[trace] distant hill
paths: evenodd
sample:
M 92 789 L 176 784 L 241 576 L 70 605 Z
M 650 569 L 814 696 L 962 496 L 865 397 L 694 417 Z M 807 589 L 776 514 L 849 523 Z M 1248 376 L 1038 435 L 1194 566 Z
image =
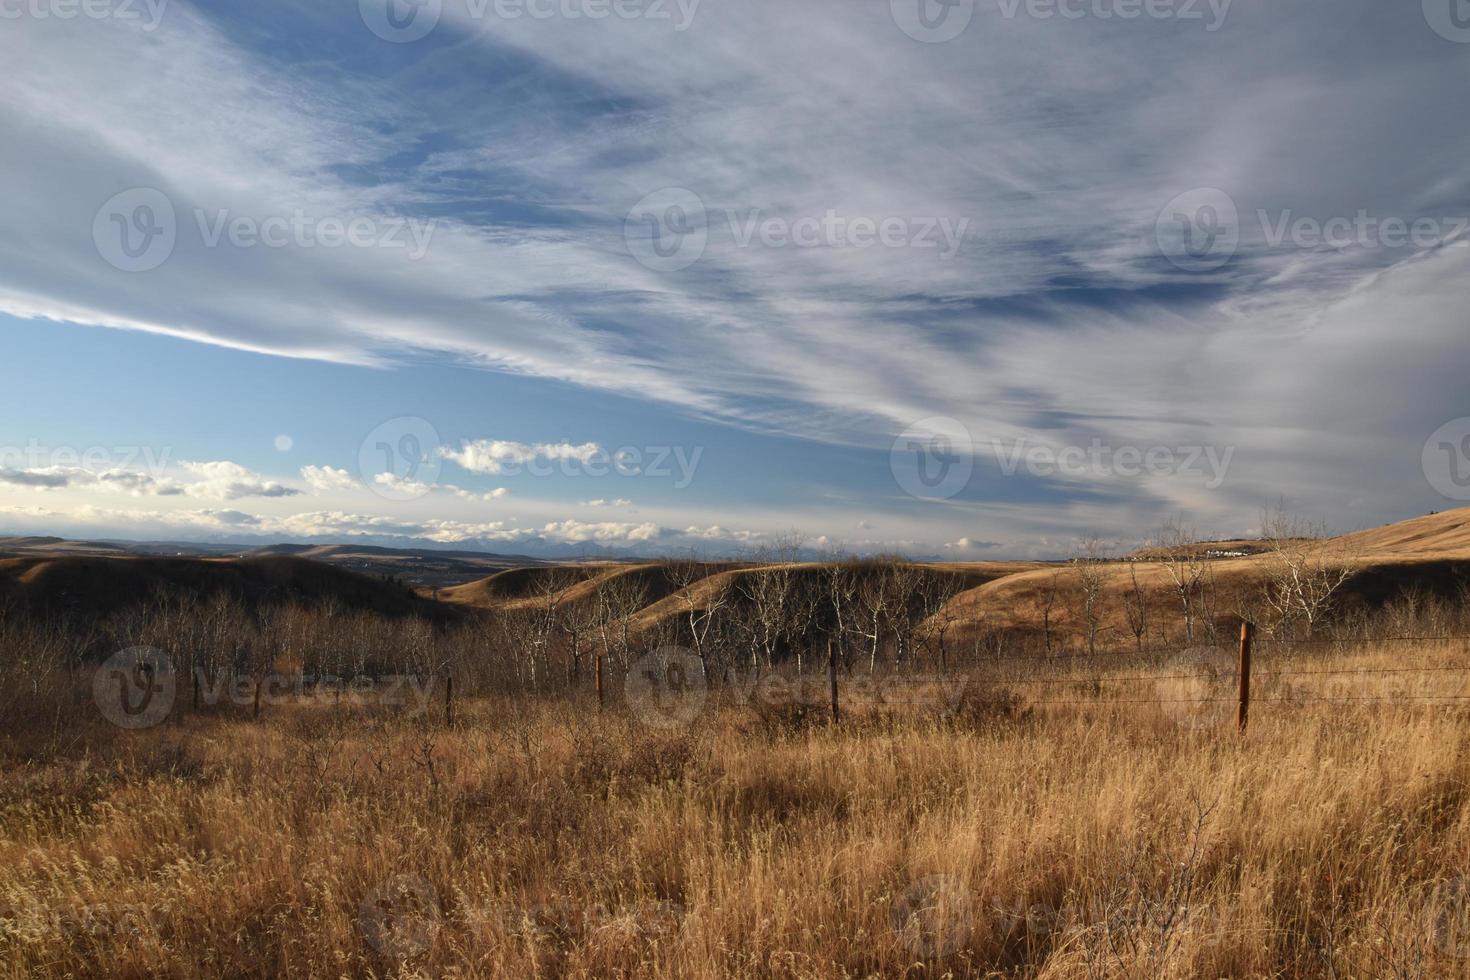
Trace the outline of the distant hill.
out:
M 461 551 L 410 550 L 347 544 L 307 545 L 281 544 L 230 557 L 147 555 L 124 549 L 173 547 L 32 537 L 0 539 L 0 591 L 0 603 L 47 614 L 94 615 L 148 600 L 159 592 L 202 597 L 226 592 L 251 604 L 327 602 L 391 616 L 462 617 L 483 610 L 518 610 L 554 602 L 563 609 L 594 601 L 603 589 L 639 600 L 629 624 L 638 631 L 676 624 L 689 611 L 720 601 L 739 605 L 747 578 L 768 567 L 741 562 L 586 561 L 558 563 L 521 556 Z M 961 643 L 1004 632 L 1037 633 L 1048 618 L 1056 638 L 1076 640 L 1083 632 L 1080 567 L 1068 562 L 936 562 L 913 565 L 921 580 L 944 584 L 955 596 L 941 613 Z M 1373 607 L 1411 588 L 1429 594 L 1452 595 L 1470 587 L 1470 508 L 1413 519 L 1332 539 L 1333 550 L 1352 557 L 1354 572 L 1341 593 L 1345 601 Z M 1111 646 L 1128 641 L 1127 600 L 1135 586 L 1146 596 L 1155 627 L 1180 615 L 1166 566 L 1168 551 L 1145 550 L 1095 566 L 1100 582 L 1100 637 Z M 1197 543 L 1189 551 L 1206 560 L 1209 601 L 1196 611 L 1226 627 L 1259 599 L 1273 560 L 1260 541 L 1234 540 Z M 830 565 L 800 562 L 785 566 L 795 582 L 821 588 Z M 855 575 L 877 574 L 879 563 L 859 563 Z
M 0 537 L 0 557 L 124 556 L 189 557 L 205 558 L 224 557 L 298 557 L 346 568 L 370 576 L 391 577 L 415 586 L 430 589 L 465 583 L 508 568 L 545 565 L 552 562 L 521 555 L 508 555 L 464 550 L 402 549 L 354 544 L 308 544 L 286 543 L 267 546 L 165 542 L 79 541 L 52 537 Z
M 417 615 L 442 619 L 456 616 L 452 608 L 423 597 L 410 588 L 321 563 L 290 557 L 231 559 L 89 556 L 59 556 L 0 559 L 0 604 L 31 615 L 86 620 L 168 596 L 202 600 L 223 594 L 237 599 L 249 606 L 332 603 L 342 607 L 394 617 Z

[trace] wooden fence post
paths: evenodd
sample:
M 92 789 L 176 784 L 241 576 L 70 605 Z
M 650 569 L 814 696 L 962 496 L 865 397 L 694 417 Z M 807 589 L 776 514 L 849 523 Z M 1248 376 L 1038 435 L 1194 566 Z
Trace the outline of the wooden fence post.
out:
M 595 682 L 596 692 L 600 711 L 604 706 L 604 658 L 601 652 L 595 652 Z
M 1249 622 L 1243 622 L 1241 627 L 1239 653 L 1239 666 L 1238 670 L 1239 694 L 1237 720 L 1238 730 L 1243 733 L 1247 727 L 1249 707 L 1252 645 L 1255 626 Z
M 191 671 L 192 687 L 192 711 L 197 714 L 199 710 L 200 700 L 200 684 L 199 669 L 196 664 Z
M 828 653 L 828 665 L 829 687 L 832 722 L 836 724 L 840 719 L 836 658 L 836 652 L 830 635 L 827 639 Z
M 453 674 L 446 676 L 445 703 L 446 725 L 452 728 L 454 719 L 453 708 Z

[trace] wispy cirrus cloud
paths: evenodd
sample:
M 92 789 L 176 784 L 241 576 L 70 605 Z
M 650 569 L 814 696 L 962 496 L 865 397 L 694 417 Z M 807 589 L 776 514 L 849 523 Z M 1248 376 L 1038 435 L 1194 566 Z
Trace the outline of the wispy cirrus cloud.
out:
M 990 438 L 1063 449 L 1103 439 L 1113 444 L 1238 446 L 1229 482 L 1212 491 L 1176 474 L 1044 479 L 1026 526 L 1136 523 L 1180 507 L 1239 524 L 1267 498 L 1287 492 L 1352 521 L 1384 516 L 1419 478 L 1411 457 L 1436 424 L 1463 412 L 1444 351 L 1460 341 L 1470 252 L 1459 248 L 1307 247 L 1272 235 L 1283 217 L 1449 217 L 1470 213 L 1470 168 L 1458 119 L 1465 50 L 1431 31 L 1418 4 L 1235 2 L 1220 29 L 1146 19 L 1037 20 L 980 0 L 970 28 L 947 44 L 919 44 L 896 28 L 888 2 L 704 4 L 685 32 L 613 18 L 592 30 L 563 18 L 473 18 L 452 2 L 435 36 L 417 45 L 387 45 L 347 15 L 270 2 L 239 11 L 181 2 L 145 37 L 127 22 L 16 20 L 0 40 L 10 72 L 0 123 L 11 137 L 0 170 L 12 203 L 0 241 L 0 311 L 166 334 L 284 356 L 384 367 L 427 353 L 463 363 L 634 395 L 670 410 L 835 444 L 884 449 L 903 426 L 932 414 L 958 418 L 974 436 L 981 465 Z M 207 226 L 223 210 L 253 219 L 436 219 L 428 250 L 210 245 Z M 126 187 L 155 187 L 175 211 L 176 244 L 159 268 L 131 275 L 107 264 L 90 238 L 100 205 Z M 1234 250 L 1214 269 L 1183 270 L 1161 255 L 1158 227 L 1173 200 L 1206 187 L 1224 191 L 1236 209 Z M 675 271 L 639 263 L 626 231 L 645 227 L 638 203 L 672 187 L 692 193 L 706 234 L 698 261 Z M 590 445 L 478 441 L 445 454 L 471 473 L 580 458 Z M 291 493 L 239 475 L 198 481 L 229 496 Z M 892 244 L 854 244 L 854 221 L 905 228 Z M 928 224 L 967 229 L 949 248 L 923 248 L 918 228 Z M 281 39 L 310 39 L 311 71 L 302 71 Z M 302 475 L 316 492 L 348 490 L 333 474 Z M 820 229 L 809 247 L 788 233 L 807 221 Z M 1364 396 L 1409 384 L 1416 400 Z M 931 540 L 955 541 L 967 512 Z

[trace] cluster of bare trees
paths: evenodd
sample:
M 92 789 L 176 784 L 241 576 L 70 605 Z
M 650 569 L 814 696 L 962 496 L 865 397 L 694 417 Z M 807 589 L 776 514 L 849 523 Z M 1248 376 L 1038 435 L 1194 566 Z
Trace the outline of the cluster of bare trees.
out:
M 1260 545 L 1252 572 L 1236 580 L 1233 590 L 1222 589 L 1216 575 L 1219 560 L 1240 554 L 1221 550 L 1178 518 L 1167 522 L 1150 538 L 1145 554 L 1125 559 L 1126 572 L 1109 559 L 1098 538 L 1086 539 L 1070 563 L 1051 572 L 1040 592 L 1040 627 L 1047 654 L 1056 646 L 1057 621 L 1066 618 L 1088 653 L 1093 654 L 1119 619 L 1139 652 L 1152 641 L 1161 644 L 1219 644 L 1221 623 L 1247 619 L 1276 636 L 1314 635 L 1340 607 L 1343 591 L 1363 565 L 1350 539 L 1329 536 L 1324 526 L 1292 517 L 1278 508 L 1263 513 Z
M 1218 624 L 1244 617 L 1276 636 L 1311 635 L 1342 619 L 1342 592 L 1362 565 L 1349 542 L 1276 511 L 1263 516 L 1262 552 L 1224 599 L 1215 579 L 1219 555 L 1179 521 L 1164 526 L 1147 553 L 1119 563 L 1096 538 L 1084 542 L 1077 558 L 1043 573 L 1036 629 L 1001 626 L 992 630 L 953 600 L 968 584 L 964 572 L 890 556 L 856 558 L 833 555 L 803 563 L 795 539 L 736 562 L 714 563 L 687 558 L 645 564 L 530 569 L 498 606 L 436 621 L 324 605 L 248 604 L 222 593 L 211 598 L 163 595 L 88 626 L 84 638 L 0 614 L 12 647 L 35 655 L 27 675 L 41 684 L 99 662 L 118 649 L 143 645 L 164 651 L 181 675 L 352 677 L 398 675 L 453 678 L 462 693 L 593 691 L 605 701 L 640 657 L 662 647 L 680 645 L 698 657 L 708 684 L 780 669 L 810 674 L 836 667 L 846 673 L 952 669 L 966 655 L 977 658 L 1034 642 L 1050 655 L 1065 623 L 1069 646 L 1092 652 L 1121 641 L 1133 645 L 1216 642 Z

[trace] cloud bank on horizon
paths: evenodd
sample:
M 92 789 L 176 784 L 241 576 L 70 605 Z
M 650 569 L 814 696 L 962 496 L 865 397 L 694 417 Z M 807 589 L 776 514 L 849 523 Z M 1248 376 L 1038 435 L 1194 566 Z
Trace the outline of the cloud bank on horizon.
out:
M 1459 123 L 1470 80 L 1470 32 L 1453 0 L 1276 3 L 1254 0 L 350 0 L 237 4 L 175 0 L 29 0 L 3 7 L 0 56 L 8 66 L 0 175 L 9 214 L 0 231 L 0 310 L 15 329 L 65 330 L 79 360 L 99 327 L 145 335 L 348 370 L 373 404 L 324 438 L 321 456 L 250 457 L 240 431 L 165 467 L 0 457 L 0 526 L 208 536 L 350 536 L 449 544 L 738 549 L 798 529 L 823 543 L 965 557 L 1059 553 L 1083 533 L 1132 540 L 1174 512 L 1221 533 L 1244 533 L 1277 497 L 1346 529 L 1470 500 L 1470 423 L 1463 382 L 1470 241 L 1470 133 Z M 364 440 L 376 424 L 422 414 L 383 392 L 424 363 L 539 393 L 516 404 L 516 432 L 467 412 L 436 420 L 437 447 L 399 423 L 392 440 Z M 23 393 L 0 445 L 75 444 L 83 438 Z M 640 440 L 541 415 L 558 398 L 592 421 L 615 404 L 639 421 Z M 619 444 L 636 442 L 644 475 L 662 446 L 671 478 L 642 495 L 617 475 Z M 166 426 L 137 420 L 132 442 L 175 444 Z M 655 434 L 686 422 L 710 426 L 700 444 Z M 327 388 L 291 396 L 304 414 L 335 396 Z M 360 456 L 387 445 L 383 472 L 362 472 Z M 66 367 L 31 365 L 42 380 Z

